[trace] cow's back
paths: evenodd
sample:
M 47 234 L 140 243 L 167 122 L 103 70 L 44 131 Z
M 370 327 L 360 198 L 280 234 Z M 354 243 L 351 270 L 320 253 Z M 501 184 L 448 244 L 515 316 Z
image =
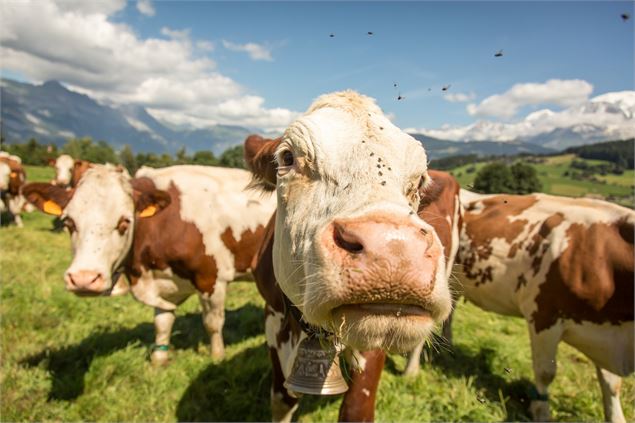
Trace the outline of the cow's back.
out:
M 632 210 L 599 200 L 575 199 L 538 194 L 524 196 L 500 195 L 483 197 L 466 204 L 458 261 L 463 265 L 462 281 L 466 298 L 485 309 L 503 314 L 524 316 L 537 334 L 560 323 L 570 326 L 605 327 L 633 323 L 634 292 L 633 271 L 635 267 L 633 241 L 635 214 Z M 564 340 L 578 347 L 591 341 L 571 330 L 565 331 Z

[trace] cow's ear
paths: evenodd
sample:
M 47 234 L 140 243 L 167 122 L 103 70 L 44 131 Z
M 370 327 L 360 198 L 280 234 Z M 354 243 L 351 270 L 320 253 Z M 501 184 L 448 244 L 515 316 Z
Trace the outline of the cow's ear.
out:
M 54 158 L 48 158 L 47 161 L 48 166 L 55 166 L 56 162 L 56 159 Z
M 61 215 L 63 210 L 71 199 L 74 192 L 73 190 L 67 190 L 61 187 L 47 183 L 28 183 L 22 187 L 22 193 L 26 200 L 35 206 L 41 211 L 45 213 L 57 216 Z
M 281 138 L 271 139 L 266 139 L 258 135 L 251 135 L 244 141 L 244 156 L 248 169 L 253 173 L 253 178 L 250 187 L 258 187 L 266 191 L 271 191 L 275 190 L 276 184 L 277 166 L 275 162 L 275 152 L 281 141 Z
M 153 183 L 147 178 L 136 178 L 131 181 L 133 188 L 133 198 L 136 212 L 139 218 L 145 218 L 153 216 L 171 204 L 171 198 L 168 192 L 162 190 L 156 189 Z

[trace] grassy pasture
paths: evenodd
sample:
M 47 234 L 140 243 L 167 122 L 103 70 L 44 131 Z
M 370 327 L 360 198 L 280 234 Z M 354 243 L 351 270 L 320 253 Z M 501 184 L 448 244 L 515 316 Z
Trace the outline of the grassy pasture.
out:
M 573 160 L 584 161 L 591 165 L 597 165 L 605 162 L 598 160 L 581 159 L 572 154 L 567 154 L 546 158 L 545 163 L 531 164 L 536 168 L 539 178 L 543 185 L 543 192 L 550 194 L 577 197 L 589 194 L 598 194 L 605 197 L 610 196 L 623 197 L 622 205 L 629 205 L 633 207 L 633 198 L 627 196 L 633 196 L 633 186 L 635 182 L 635 171 L 627 170 L 621 175 L 615 175 L 597 176 L 598 179 L 606 182 L 605 184 L 586 180 L 576 180 L 564 175 Z M 477 164 L 460 166 L 452 170 L 452 174 L 456 177 L 462 187 L 467 188 L 471 187 L 478 171 L 488 163 L 475 163 Z M 475 166 L 475 171 L 468 173 L 466 169 Z
M 130 297 L 81 299 L 65 292 L 61 276 L 70 261 L 70 244 L 67 234 L 51 232 L 51 217 L 36 213 L 24 214 L 25 228 L 0 227 L 0 348 L 0 417 L 2 421 L 268 421 L 270 417 L 269 400 L 270 368 L 264 343 L 262 301 L 253 283 L 241 282 L 230 285 L 227 303 L 227 320 L 224 332 L 227 348 L 225 361 L 213 363 L 207 354 L 207 338 L 200 319 L 198 300 L 192 298 L 178 309 L 172 342 L 172 361 L 167 368 L 156 369 L 149 364 L 148 357 L 153 338 L 152 310 Z M 525 421 L 529 419 L 527 391 L 533 378 L 526 326 L 522 320 L 486 313 L 468 303 L 460 302 L 455 317 L 455 347 L 436 345 L 436 351 L 429 351 L 419 376 L 410 380 L 399 376 L 407 360 L 396 354 L 388 359 L 380 385 L 376 416 L 378 421 Z M 551 389 L 553 416 L 559 421 L 596 421 L 603 418 L 600 393 L 593 366 L 586 357 L 562 343 L 558 355 L 559 370 Z M 340 401 L 338 397 L 305 397 L 296 416 L 301 421 L 335 421 Z M 623 383 L 622 402 L 627 420 L 635 419 L 635 378 L 630 376 Z M 27 167 L 28 180 L 50 180 L 54 169 Z

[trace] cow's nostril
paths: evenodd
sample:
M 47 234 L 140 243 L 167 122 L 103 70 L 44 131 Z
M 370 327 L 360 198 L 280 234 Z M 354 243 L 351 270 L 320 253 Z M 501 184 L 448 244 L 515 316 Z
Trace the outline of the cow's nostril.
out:
M 363 245 L 359 241 L 357 237 L 350 233 L 346 231 L 342 225 L 336 224 L 334 226 L 334 233 L 333 235 L 335 244 L 346 251 L 353 253 L 360 253 L 363 249 Z
M 90 284 L 92 284 L 97 281 L 97 280 L 101 278 L 101 274 L 99 273 L 97 273 L 95 277 L 91 280 Z

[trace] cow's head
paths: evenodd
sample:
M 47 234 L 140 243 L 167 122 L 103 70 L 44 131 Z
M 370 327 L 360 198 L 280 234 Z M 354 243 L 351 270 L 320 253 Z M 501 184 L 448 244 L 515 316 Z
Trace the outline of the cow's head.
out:
M 364 350 L 378 348 L 403 351 L 409 350 L 429 334 L 435 323 L 446 318 L 451 308 L 450 293 L 447 285 L 442 247 L 431 225 L 418 217 L 419 189 L 429 183 L 426 154 L 420 143 L 392 124 L 370 98 L 348 91 L 322 96 L 276 140 L 266 140 L 253 135 L 245 141 L 245 158 L 254 175 L 255 183 L 266 189 L 276 189 L 278 200 L 273 257 L 276 278 L 281 288 L 309 323 L 335 333 L 348 345 Z
M 58 157 L 57 159 L 49 161 L 49 164 L 55 168 L 55 175 L 54 184 L 62 186 L 67 186 L 71 184 L 72 173 L 75 161 L 71 156 L 64 154 Z
M 24 196 L 39 209 L 47 213 L 60 216 L 70 233 L 73 253 L 73 261 L 65 273 L 66 289 L 79 295 L 112 295 L 118 280 L 120 271 L 130 251 L 133 239 L 135 223 L 137 219 L 151 217 L 170 204 L 169 194 L 139 180 L 133 179 L 124 171 L 111 165 L 96 165 L 87 171 L 76 188 L 69 190 L 51 184 L 37 183 L 27 184 L 23 189 Z

